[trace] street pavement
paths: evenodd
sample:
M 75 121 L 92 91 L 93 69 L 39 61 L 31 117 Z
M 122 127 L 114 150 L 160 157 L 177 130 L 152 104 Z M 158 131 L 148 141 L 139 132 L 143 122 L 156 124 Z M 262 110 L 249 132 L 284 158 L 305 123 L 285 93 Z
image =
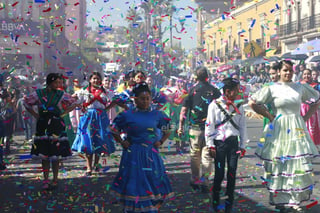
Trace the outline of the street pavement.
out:
M 58 189 L 51 191 L 46 191 L 41 189 L 42 178 L 41 167 L 41 163 L 31 160 L 29 155 L 31 144 L 23 141 L 23 135 L 18 135 L 14 137 L 11 154 L 5 157 L 8 164 L 8 169 L 0 172 L 0 212 L 102 212 L 115 213 L 122 212 L 121 206 L 113 197 L 110 193 L 110 187 L 118 169 L 120 161 L 121 148 L 117 147 L 116 153 L 109 157 L 103 157 L 100 162 L 101 164 L 101 171 L 90 177 L 84 177 L 83 175 L 86 170 L 84 158 L 77 155 L 64 162 L 64 169 L 60 171 Z M 260 166 L 261 162 L 254 154 L 258 142 L 262 131 L 262 121 L 257 119 L 248 119 L 248 125 L 247 125 L 250 141 L 247 145 L 247 152 L 245 157 L 240 160 L 238 165 L 235 198 L 233 212 L 257 212 L 261 213 L 278 212 L 274 207 L 268 204 L 269 194 L 262 182 L 263 170 Z M 167 141 L 161 151 L 169 177 L 172 181 L 172 185 L 176 197 L 164 203 L 159 212 L 174 212 L 189 213 L 212 212 L 211 201 L 211 193 L 204 194 L 198 191 L 193 191 L 189 185 L 190 171 L 190 161 L 188 153 L 177 153 L 174 146 L 173 142 Z M 314 178 L 316 182 L 311 200 L 303 204 L 306 212 L 315 213 L 320 213 L 320 204 L 312 205 L 319 201 L 320 193 L 319 179 L 320 175 L 320 159 L 314 159 Z M 221 209 L 223 206 L 223 196 L 222 200 Z M 225 180 L 222 185 L 225 186 Z

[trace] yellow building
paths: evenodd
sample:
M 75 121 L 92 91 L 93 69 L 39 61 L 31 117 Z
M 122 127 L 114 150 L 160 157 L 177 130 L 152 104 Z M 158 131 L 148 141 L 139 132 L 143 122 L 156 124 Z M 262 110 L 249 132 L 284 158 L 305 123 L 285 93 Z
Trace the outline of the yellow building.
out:
M 283 2 L 282 0 L 256 0 L 246 3 L 238 8 L 234 9 L 230 12 L 222 12 L 219 17 L 205 26 L 204 33 L 204 38 L 205 42 L 204 49 L 208 60 L 210 59 L 211 64 L 219 60 L 222 63 L 226 63 L 231 60 L 251 58 L 259 56 L 270 56 L 280 49 L 279 40 L 277 34 L 280 25 L 282 24 L 281 15 L 284 12 L 282 8 Z

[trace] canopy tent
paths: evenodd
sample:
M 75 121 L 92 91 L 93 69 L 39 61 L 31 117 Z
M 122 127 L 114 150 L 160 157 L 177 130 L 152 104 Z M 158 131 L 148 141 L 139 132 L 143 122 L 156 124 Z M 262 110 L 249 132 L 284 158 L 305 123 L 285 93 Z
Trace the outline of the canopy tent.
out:
M 316 39 L 309 41 L 305 43 L 299 45 L 299 47 L 295 49 L 292 53 L 294 55 L 301 54 L 305 54 L 311 52 L 319 52 L 320 50 L 320 39 Z

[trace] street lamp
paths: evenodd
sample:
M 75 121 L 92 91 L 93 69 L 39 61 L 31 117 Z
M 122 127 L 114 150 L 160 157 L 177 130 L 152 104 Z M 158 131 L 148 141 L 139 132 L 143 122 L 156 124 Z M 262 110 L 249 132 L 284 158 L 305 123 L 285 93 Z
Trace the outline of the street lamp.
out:
M 297 32 L 299 32 L 301 28 L 301 15 L 300 4 L 300 0 L 296 0 L 296 4 L 297 4 L 296 8 L 297 16 Z
M 287 3 L 287 8 L 289 11 L 288 10 L 289 16 L 289 18 L 286 31 L 287 31 L 287 34 L 291 34 L 291 30 L 292 26 L 291 27 L 292 21 L 292 13 L 291 8 L 292 4 L 289 0 Z

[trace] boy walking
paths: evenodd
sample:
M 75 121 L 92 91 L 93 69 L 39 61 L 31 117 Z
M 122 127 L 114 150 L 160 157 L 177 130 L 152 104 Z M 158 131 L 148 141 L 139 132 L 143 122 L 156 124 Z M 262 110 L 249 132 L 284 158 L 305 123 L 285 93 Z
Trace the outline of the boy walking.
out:
M 210 154 L 215 160 L 215 173 L 213 187 L 213 207 L 215 211 L 218 211 L 218 207 L 220 203 L 220 198 L 221 184 L 224 178 L 225 164 L 227 162 L 228 171 L 227 172 L 227 181 L 226 194 L 228 197 L 225 204 L 225 212 L 227 213 L 231 212 L 234 199 L 234 194 L 237 164 L 240 154 L 241 158 L 245 153 L 245 143 L 247 140 L 247 134 L 244 110 L 241 104 L 235 104 L 234 102 L 239 92 L 240 83 L 237 79 L 227 78 L 222 81 L 223 85 L 223 91 L 224 95 L 219 99 L 210 103 L 205 128 L 206 145 L 210 150 Z

